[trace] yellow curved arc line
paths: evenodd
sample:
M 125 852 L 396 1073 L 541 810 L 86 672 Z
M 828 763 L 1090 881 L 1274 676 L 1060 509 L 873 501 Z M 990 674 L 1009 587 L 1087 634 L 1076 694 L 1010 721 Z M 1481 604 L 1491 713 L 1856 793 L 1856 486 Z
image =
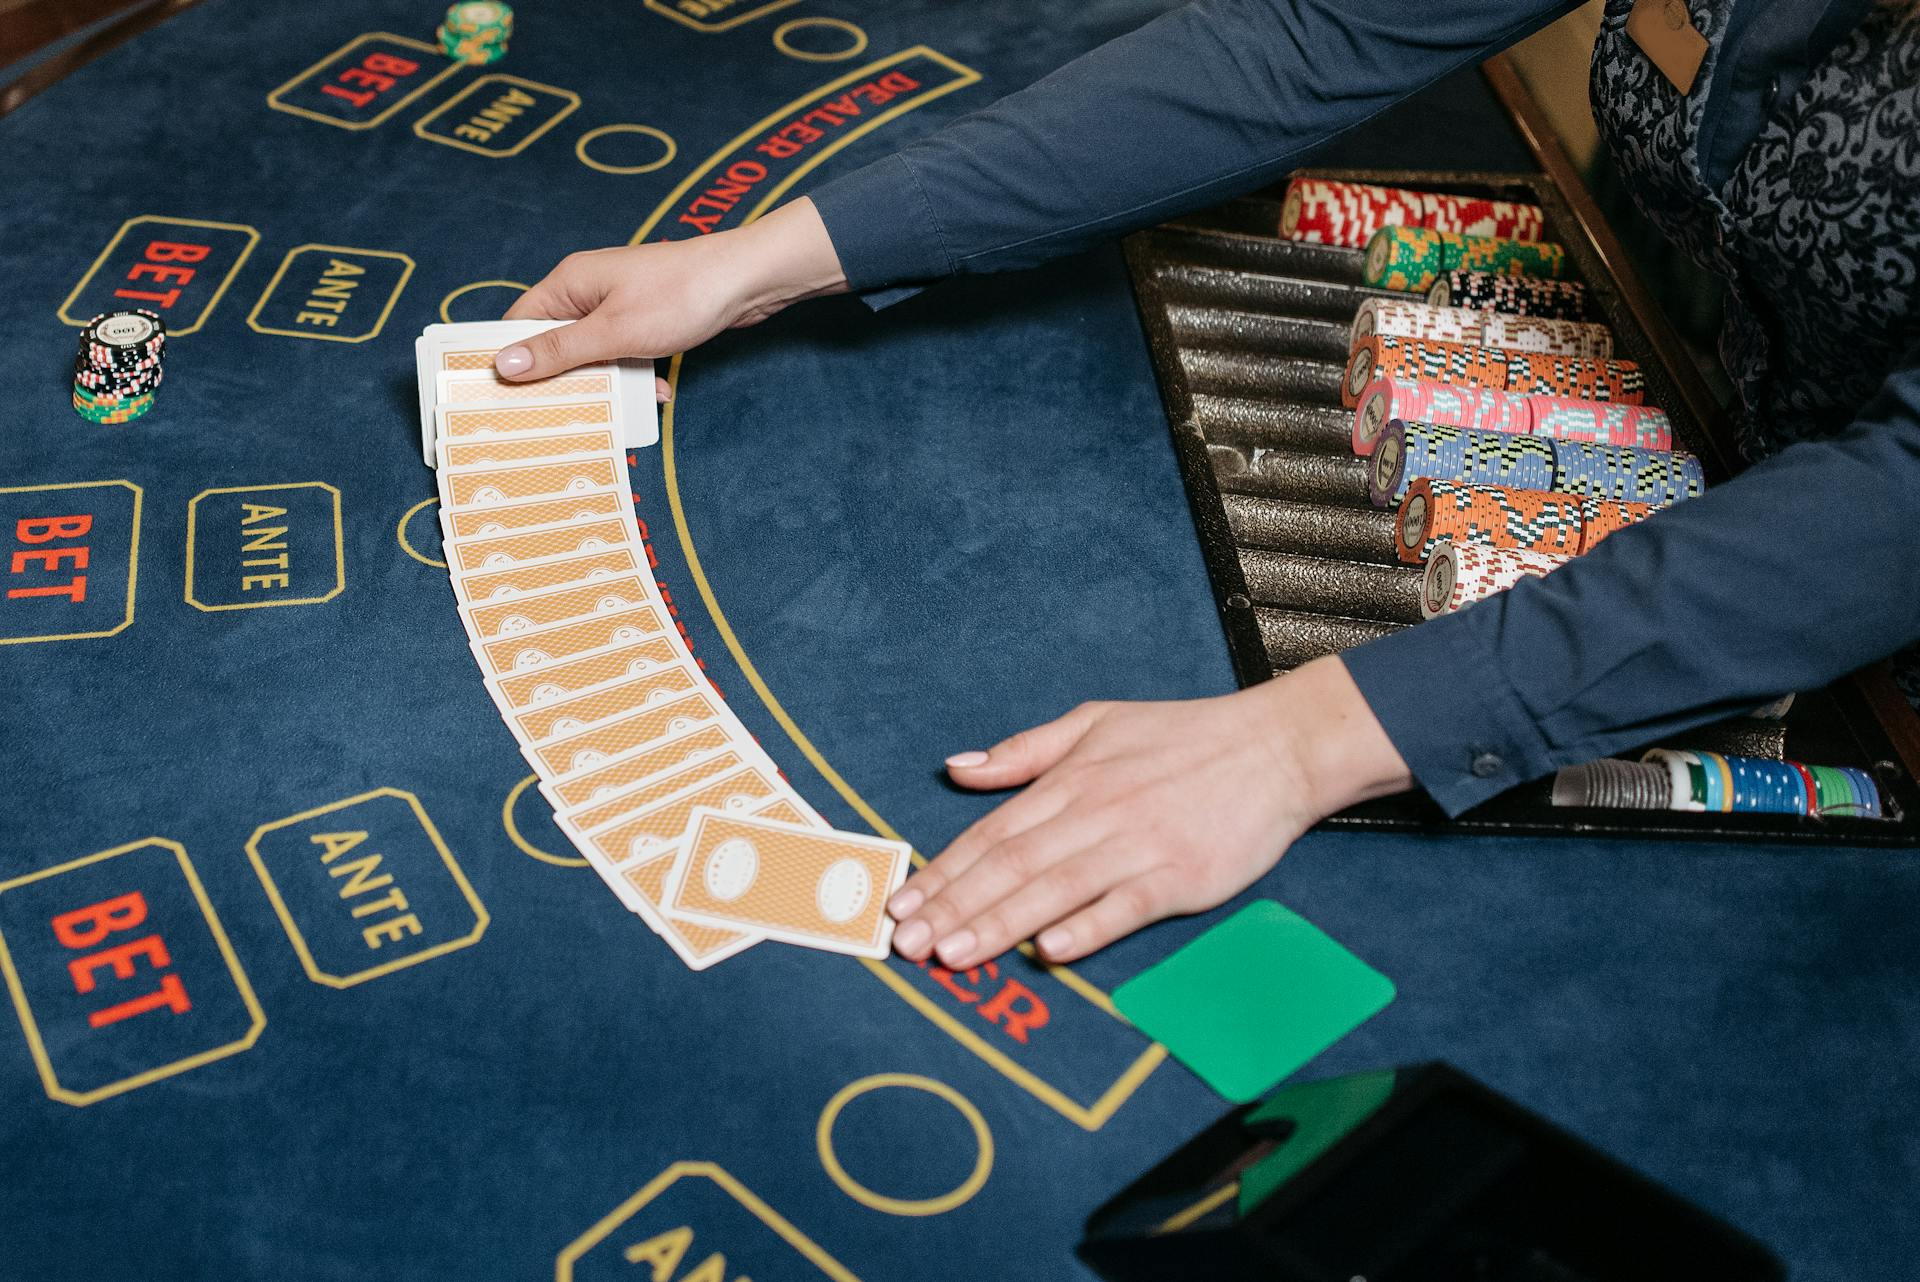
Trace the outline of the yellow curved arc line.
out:
M 677 537 L 691 576 L 705 608 L 752 690 L 805 758 L 863 820 L 878 834 L 895 842 L 906 840 L 838 773 L 781 704 L 746 653 L 721 606 L 704 571 L 690 531 L 678 485 L 674 429 L 677 394 L 684 354 L 673 356 L 666 379 L 676 395 L 662 406 L 660 437 L 664 482 Z M 1108 994 L 1066 966 L 1041 962 L 1030 943 L 1021 943 L 1020 950 L 1070 989 L 1113 1017 L 1126 1022 Z M 927 862 L 916 850 L 911 856 L 918 866 Z
M 449 324 L 454 323 L 450 313 L 450 307 L 455 300 L 469 293 L 485 288 L 510 288 L 525 293 L 532 287 L 523 282 L 500 279 L 473 282 L 450 291 L 441 302 L 438 313 L 441 321 Z
M 446 569 L 448 563 L 427 556 L 413 547 L 406 532 L 408 524 L 413 516 L 429 505 L 439 502 L 437 497 L 431 497 L 416 504 L 404 513 L 397 524 L 396 533 L 400 545 L 407 554 L 415 560 L 432 567 Z
M 890 840 L 906 840 L 836 771 L 779 702 L 746 653 L 718 601 L 695 548 L 678 485 L 674 425 L 684 354 L 673 355 L 665 378 L 673 395 L 661 408 L 660 439 L 664 481 L 677 538 L 699 596 L 749 686 L 802 755 L 874 832 Z M 797 99 L 736 136 L 687 176 L 659 203 L 628 243 L 639 245 L 686 192 L 729 153 L 783 115 L 821 92 L 829 92 L 907 58 L 923 54 L 955 71 L 956 81 L 879 116 L 825 148 L 776 185 L 746 215 L 741 225 L 755 221 L 812 169 L 858 137 L 935 98 L 979 81 L 981 74 L 921 44 L 877 61 Z M 921 1002 L 912 988 L 897 983 L 886 963 L 862 959 L 866 966 L 964 1044 L 1089 1130 L 1103 1125 L 1166 1056 L 1165 1048 L 1154 1042 L 1091 1111 L 1077 1105 L 954 1022 L 939 1008 Z M 1022 943 L 1019 949 L 1065 986 L 1120 1022 L 1129 1024 L 1107 993 L 1066 965 L 1042 963 L 1030 943 Z M 913 861 L 923 866 L 926 860 L 915 850 Z
M 814 768 L 875 831 L 890 840 L 905 840 L 871 807 L 831 765 L 783 707 L 748 656 L 718 602 L 692 540 L 678 484 L 674 429 L 676 399 L 662 405 L 660 436 L 664 481 L 676 532 L 691 577 L 724 642 L 747 681 L 779 725 Z M 684 356 L 676 353 L 670 364 L 667 380 L 676 392 Z
M 521 833 L 514 817 L 514 809 L 519 799 L 528 787 L 536 782 L 537 775 L 529 775 L 518 783 L 508 794 L 502 810 L 503 826 L 512 843 L 524 853 L 537 860 L 559 867 L 587 867 L 589 862 L 584 858 L 553 855 L 535 846 Z

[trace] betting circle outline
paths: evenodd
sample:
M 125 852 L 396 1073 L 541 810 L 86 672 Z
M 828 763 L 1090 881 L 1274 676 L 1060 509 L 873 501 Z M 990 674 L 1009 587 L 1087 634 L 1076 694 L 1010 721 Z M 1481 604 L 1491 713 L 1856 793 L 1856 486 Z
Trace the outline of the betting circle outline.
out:
M 944 1213 L 967 1203 L 987 1182 L 993 1165 L 994 1149 L 991 1131 L 979 1109 L 955 1088 L 936 1079 L 916 1074 L 886 1072 L 858 1079 L 837 1091 L 822 1111 L 816 1130 L 816 1146 L 824 1168 L 837 1187 L 862 1206 L 885 1213 L 907 1217 L 922 1217 Z M 833 1127 L 843 1109 L 856 1098 L 887 1086 L 914 1089 L 933 1095 L 952 1105 L 964 1117 L 975 1136 L 978 1153 L 973 1169 L 962 1183 L 946 1194 L 927 1199 L 902 1199 L 885 1196 L 855 1181 L 839 1161 L 832 1139 Z
M 524 293 L 530 290 L 531 286 L 521 282 L 501 279 L 492 279 L 473 282 L 450 291 L 441 301 L 438 313 L 442 323 L 454 324 L 449 310 L 453 302 L 469 293 L 485 288 L 509 288 Z
M 790 57 L 807 62 L 831 62 L 847 60 L 861 54 L 868 46 L 869 40 L 865 31 L 854 23 L 843 19 L 823 16 L 794 18 L 778 26 L 772 34 L 772 42 L 777 50 Z M 792 45 L 788 37 L 795 29 L 807 29 L 823 27 L 847 32 L 853 36 L 855 42 L 845 50 L 825 53 L 804 50 Z
M 677 143 L 671 135 L 654 126 L 628 123 L 603 125 L 584 132 L 576 141 L 574 149 L 577 158 L 586 166 L 600 172 L 615 175 L 630 175 L 651 173 L 668 166 L 677 156 Z M 656 160 L 642 165 L 618 166 L 595 160 L 588 155 L 587 146 L 590 141 L 615 133 L 640 133 L 657 139 L 665 144 L 665 152 Z

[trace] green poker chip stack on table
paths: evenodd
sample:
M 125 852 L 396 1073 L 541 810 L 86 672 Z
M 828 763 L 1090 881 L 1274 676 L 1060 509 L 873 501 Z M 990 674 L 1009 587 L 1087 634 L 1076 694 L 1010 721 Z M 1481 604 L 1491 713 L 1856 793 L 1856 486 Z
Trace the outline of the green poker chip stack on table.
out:
M 451 6 L 436 33 L 442 52 L 451 59 L 473 65 L 490 65 L 505 56 L 513 29 L 513 11 L 509 5 L 492 0 L 468 0 Z

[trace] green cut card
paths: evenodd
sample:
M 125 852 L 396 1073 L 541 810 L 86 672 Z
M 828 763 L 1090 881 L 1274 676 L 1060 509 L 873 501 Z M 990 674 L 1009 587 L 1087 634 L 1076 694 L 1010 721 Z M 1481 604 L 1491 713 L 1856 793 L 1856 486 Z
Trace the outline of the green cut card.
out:
M 1238 1103 L 1256 1098 L 1387 1005 L 1396 993 L 1392 982 L 1305 919 L 1272 900 L 1254 902 L 1112 992 L 1118 1010 L 1222 1095 Z

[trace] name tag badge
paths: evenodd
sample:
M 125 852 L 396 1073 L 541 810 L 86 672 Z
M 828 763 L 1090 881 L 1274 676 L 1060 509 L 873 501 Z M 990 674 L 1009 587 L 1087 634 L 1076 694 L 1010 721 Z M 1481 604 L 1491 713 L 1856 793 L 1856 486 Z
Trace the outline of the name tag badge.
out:
M 1708 42 L 1694 26 L 1684 0 L 1635 0 L 1625 26 L 1625 31 L 1683 97 L 1690 92 L 1708 48 Z

